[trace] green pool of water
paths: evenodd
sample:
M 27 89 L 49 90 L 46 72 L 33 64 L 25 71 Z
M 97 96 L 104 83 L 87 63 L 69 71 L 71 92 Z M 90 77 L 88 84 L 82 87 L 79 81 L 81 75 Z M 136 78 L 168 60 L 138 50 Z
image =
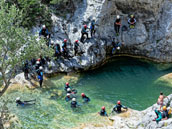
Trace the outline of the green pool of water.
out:
M 82 105 L 79 109 L 73 111 L 70 107 L 70 103 L 65 102 L 64 98 L 65 94 L 63 90 L 64 88 L 64 84 L 67 80 L 66 78 L 58 77 L 51 78 L 49 82 L 44 89 L 36 88 L 38 89 L 30 90 L 26 89 L 21 91 L 17 90 L 12 91 L 7 94 L 9 95 L 4 95 L 4 99 L 8 100 L 7 106 L 11 112 L 15 114 L 20 119 L 21 125 L 15 125 L 19 128 L 26 129 L 61 129 L 65 129 L 77 126 L 81 123 L 98 123 L 100 119 L 97 113 L 101 108 L 102 106 L 106 106 L 107 112 L 110 113 L 113 106 L 117 100 L 121 100 L 122 103 L 130 108 L 138 110 L 143 110 L 150 106 L 156 102 L 159 95 L 160 91 L 162 91 L 167 95 L 172 93 L 172 88 L 165 86 L 162 84 L 154 83 L 158 78 L 166 74 L 171 72 L 172 68 L 160 70 L 156 64 L 148 63 L 137 59 L 129 58 L 118 58 L 102 67 L 96 70 L 90 71 L 81 75 L 78 81 L 74 79 L 70 81 L 74 87 L 78 90 L 78 94 L 77 98 L 78 102 Z M 17 96 L 21 96 L 22 100 L 35 99 L 35 97 L 37 101 L 36 105 L 25 107 L 17 107 L 14 101 Z M 92 99 L 89 104 L 83 104 L 80 95 L 83 92 Z M 62 96 L 56 96 L 56 92 L 62 92 Z M 52 94 L 55 97 L 51 98 Z

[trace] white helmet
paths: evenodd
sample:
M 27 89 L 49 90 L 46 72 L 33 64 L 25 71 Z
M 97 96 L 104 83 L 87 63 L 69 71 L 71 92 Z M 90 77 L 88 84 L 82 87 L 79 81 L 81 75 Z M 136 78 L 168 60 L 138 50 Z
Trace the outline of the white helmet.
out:
M 67 91 L 71 91 L 71 89 L 69 88 L 67 88 Z
M 69 92 L 68 94 L 67 92 L 67 96 L 70 96 Z
M 40 64 L 40 62 L 38 61 L 36 61 L 36 64 Z
M 41 66 L 38 68 L 41 70 L 43 70 L 43 67 Z
M 121 16 L 117 15 L 117 19 L 120 19 L 120 17 Z
M 18 97 L 17 96 L 16 101 L 20 100 L 20 97 Z
M 76 101 L 76 98 L 72 98 L 72 101 Z
M 46 28 L 45 24 L 44 26 L 43 24 L 42 28 Z
M 120 47 L 117 47 L 117 50 L 120 50 Z

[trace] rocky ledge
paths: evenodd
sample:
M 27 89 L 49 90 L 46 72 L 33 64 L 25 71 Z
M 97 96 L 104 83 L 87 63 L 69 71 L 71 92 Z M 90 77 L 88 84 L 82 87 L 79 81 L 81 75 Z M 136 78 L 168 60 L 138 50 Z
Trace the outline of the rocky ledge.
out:
M 52 32 L 52 43 L 55 44 L 59 42 L 60 46 L 64 38 L 68 39 L 68 43 L 67 45 L 71 58 L 67 59 L 60 58 L 55 61 L 49 62 L 51 69 L 45 69 L 46 73 L 63 72 L 69 72 L 86 70 L 97 67 L 107 61 L 110 57 L 127 55 L 130 56 L 143 57 L 159 62 L 172 62 L 172 1 L 170 0 L 82 0 L 78 1 L 73 1 L 74 9 L 71 14 L 67 14 L 65 19 L 54 14 L 52 15 L 53 25 L 51 32 Z M 76 39 L 80 39 L 81 35 L 81 31 L 83 24 L 87 24 L 89 26 L 92 19 L 96 19 L 96 33 L 94 37 L 85 41 L 85 43 L 80 43 L 80 50 L 84 53 L 77 56 L 73 56 L 73 44 Z M 121 16 L 122 24 L 119 36 L 116 36 L 114 29 L 114 23 L 115 19 L 118 14 Z M 134 29 L 129 29 L 127 21 L 131 14 L 135 15 L 137 21 L 136 25 Z M 112 48 L 112 41 L 113 37 L 117 43 L 118 42 L 123 43 L 120 50 L 118 50 L 115 54 L 111 54 Z M 33 28 L 33 33 L 40 31 L 40 27 Z

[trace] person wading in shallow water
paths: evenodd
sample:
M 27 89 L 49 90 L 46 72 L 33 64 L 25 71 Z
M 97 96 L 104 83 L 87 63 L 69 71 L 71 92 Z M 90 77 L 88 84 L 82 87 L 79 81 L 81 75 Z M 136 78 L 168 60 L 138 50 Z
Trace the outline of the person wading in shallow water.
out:
M 122 112 L 122 108 L 127 110 L 128 108 L 120 104 L 122 103 L 119 101 L 118 100 L 116 107 L 115 105 L 112 111 L 113 112 L 114 111 L 118 113 L 121 113 Z
M 105 111 L 105 107 L 104 105 L 101 109 L 102 110 L 98 113 L 102 116 L 108 116 L 106 110 Z

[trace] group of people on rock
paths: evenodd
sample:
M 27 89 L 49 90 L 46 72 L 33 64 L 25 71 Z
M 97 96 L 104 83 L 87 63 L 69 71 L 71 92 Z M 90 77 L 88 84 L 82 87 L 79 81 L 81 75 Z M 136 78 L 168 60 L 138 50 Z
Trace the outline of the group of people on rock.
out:
M 160 105 L 160 108 L 155 110 L 155 114 L 158 116 L 154 119 L 152 120 L 157 122 L 157 123 L 162 120 L 167 120 L 168 119 L 170 114 L 171 114 L 171 109 L 169 109 L 171 108 L 167 109 L 167 105 L 164 104 L 164 98 L 167 98 L 168 100 L 168 97 L 163 95 L 163 93 L 161 92 L 158 98 L 157 104 Z
M 77 91 L 77 90 L 72 88 L 69 84 L 70 83 L 66 82 L 65 87 L 64 89 L 66 93 L 66 97 L 65 98 L 66 102 L 67 102 L 71 101 L 70 105 L 71 103 L 71 108 L 76 108 L 80 106 L 76 100 L 77 96 L 76 97 Z M 91 99 L 84 94 L 86 93 L 81 93 L 81 96 L 83 100 L 83 103 L 88 103 L 90 100 Z

